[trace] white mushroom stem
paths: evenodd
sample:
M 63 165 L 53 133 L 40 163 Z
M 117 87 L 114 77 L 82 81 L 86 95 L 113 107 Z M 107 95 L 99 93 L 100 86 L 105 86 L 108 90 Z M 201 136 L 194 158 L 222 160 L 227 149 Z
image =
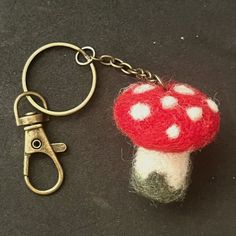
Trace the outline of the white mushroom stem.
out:
M 144 180 L 148 178 L 151 173 L 156 173 L 164 177 L 165 177 L 166 183 L 175 190 L 181 189 L 186 187 L 187 176 L 188 174 L 190 163 L 189 156 L 190 158 L 190 152 L 172 153 L 162 152 L 146 149 L 142 147 L 138 147 L 135 157 L 133 165 L 134 171 L 138 174 L 140 178 Z

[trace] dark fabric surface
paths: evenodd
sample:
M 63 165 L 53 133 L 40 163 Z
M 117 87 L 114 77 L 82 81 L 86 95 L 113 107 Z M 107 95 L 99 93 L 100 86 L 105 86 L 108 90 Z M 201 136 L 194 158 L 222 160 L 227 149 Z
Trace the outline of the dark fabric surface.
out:
M 133 235 L 137 236 L 146 235 L 185 235 L 230 236 L 236 234 L 236 149 L 235 140 L 236 110 L 235 103 L 236 99 L 235 58 L 236 49 L 235 38 L 236 2 L 215 0 L 163 1 L 66 1 L 39 1 L 25 0 L 21 1 L 1 0 L 0 5 L 0 97 L 0 235 Z M 70 42 L 80 46 L 90 45 L 96 49 L 97 54 L 110 54 L 123 59 L 134 65 L 149 69 L 166 79 L 170 78 L 191 84 L 220 101 L 222 120 L 221 130 L 217 140 L 205 149 L 193 155 L 193 164 L 192 183 L 189 188 L 188 195 L 183 203 L 156 206 L 129 190 L 129 174 L 133 152 L 132 144 L 118 132 L 112 119 L 112 103 L 119 90 L 135 80 L 113 69 L 96 64 L 98 79 L 96 92 L 86 108 L 71 117 L 53 118 L 46 126 L 46 132 L 51 142 L 65 142 L 69 148 L 66 154 L 57 154 L 65 171 L 65 181 L 61 189 L 56 194 L 46 197 L 37 196 L 28 190 L 24 183 L 22 169 L 24 141 L 24 130 L 16 127 L 13 112 L 13 103 L 16 96 L 22 91 L 21 82 L 21 73 L 25 62 L 32 52 L 42 45 L 56 41 Z M 76 65 L 73 51 L 65 49 L 54 49 L 44 53 L 33 63 L 29 75 L 29 87 L 43 94 L 51 107 L 60 110 L 76 105 L 85 97 L 91 83 L 91 77 L 89 68 Z M 50 187 L 56 179 L 56 172 L 50 160 L 39 156 L 31 161 L 32 182 L 37 186 Z

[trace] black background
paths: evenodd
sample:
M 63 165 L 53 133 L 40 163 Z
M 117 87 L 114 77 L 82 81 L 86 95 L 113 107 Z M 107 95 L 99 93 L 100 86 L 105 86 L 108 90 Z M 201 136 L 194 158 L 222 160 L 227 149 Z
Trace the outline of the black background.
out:
M 136 235 L 197 235 L 236 235 L 236 151 L 235 138 L 236 110 L 235 103 L 236 97 L 235 58 L 236 48 L 235 39 L 236 1 L 207 0 L 125 1 L 51 1 L 22 1 L 1 0 L 0 5 L 0 191 L 0 235 Z M 97 54 L 110 54 L 127 61 L 133 65 L 149 69 L 165 79 L 171 78 L 180 81 L 189 83 L 205 92 L 219 101 L 222 119 L 220 134 L 215 142 L 193 156 L 194 168 L 187 197 L 183 203 L 156 206 L 129 190 L 129 173 L 133 151 L 132 143 L 118 132 L 112 119 L 112 104 L 119 90 L 135 80 L 113 69 L 97 64 L 98 84 L 93 98 L 83 110 L 69 117 L 53 118 L 45 127 L 51 142 L 65 142 L 70 149 L 65 153 L 58 155 L 66 174 L 64 185 L 56 194 L 46 197 L 37 196 L 28 190 L 24 183 L 22 169 L 24 141 L 24 133 L 22 127 L 16 128 L 13 112 L 13 103 L 15 98 L 21 91 L 21 73 L 25 62 L 32 52 L 42 45 L 56 41 L 71 42 L 81 47 L 89 45 L 96 49 Z M 43 94 L 51 107 L 60 110 L 75 106 L 85 97 L 91 83 L 91 75 L 88 67 L 80 67 L 74 61 L 74 51 L 62 48 L 49 50 L 41 55 L 32 66 L 29 75 L 29 87 Z M 56 172 L 49 158 L 35 157 L 31 162 L 32 181 L 37 186 L 50 187 L 56 179 Z M 21 109 L 27 109 L 26 101 Z

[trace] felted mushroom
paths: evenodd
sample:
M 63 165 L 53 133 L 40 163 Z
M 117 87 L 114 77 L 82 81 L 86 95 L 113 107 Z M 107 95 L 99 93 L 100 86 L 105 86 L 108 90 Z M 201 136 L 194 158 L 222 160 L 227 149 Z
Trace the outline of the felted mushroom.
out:
M 203 147 L 213 140 L 219 129 L 220 119 L 218 107 L 214 101 L 198 90 L 186 84 L 182 84 L 175 82 L 170 82 L 164 87 L 150 83 L 140 83 L 132 84 L 127 88 L 123 90 L 117 98 L 114 105 L 114 118 L 118 128 L 127 136 L 131 139 L 137 149 L 133 163 L 131 178 L 131 185 L 136 191 L 150 199 L 165 203 L 181 200 L 184 196 L 189 182 L 190 169 L 190 153 Z

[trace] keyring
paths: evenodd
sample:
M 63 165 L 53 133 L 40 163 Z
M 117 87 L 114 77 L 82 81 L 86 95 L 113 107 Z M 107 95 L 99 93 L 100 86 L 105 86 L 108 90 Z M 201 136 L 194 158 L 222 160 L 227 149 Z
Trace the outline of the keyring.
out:
M 69 43 L 60 42 L 56 42 L 54 43 L 50 43 L 41 47 L 34 52 L 28 59 L 23 69 L 22 76 L 22 85 L 24 93 L 29 91 L 27 85 L 27 72 L 30 65 L 36 56 L 47 49 L 54 47 L 65 47 L 70 48 L 78 52 L 77 53 L 81 53 L 89 63 L 85 63 L 84 65 L 90 64 L 88 65 L 90 66 L 92 73 L 92 83 L 91 88 L 86 98 L 77 106 L 71 109 L 64 111 L 55 111 L 47 109 L 43 107 L 36 103 L 34 99 L 30 96 L 27 96 L 28 101 L 37 109 L 42 112 L 49 115 L 56 116 L 66 116 L 74 113 L 78 111 L 82 108 L 88 103 L 92 96 L 95 90 L 96 86 L 96 70 L 94 65 L 91 60 L 89 55 L 86 54 L 84 50 L 74 45 Z

